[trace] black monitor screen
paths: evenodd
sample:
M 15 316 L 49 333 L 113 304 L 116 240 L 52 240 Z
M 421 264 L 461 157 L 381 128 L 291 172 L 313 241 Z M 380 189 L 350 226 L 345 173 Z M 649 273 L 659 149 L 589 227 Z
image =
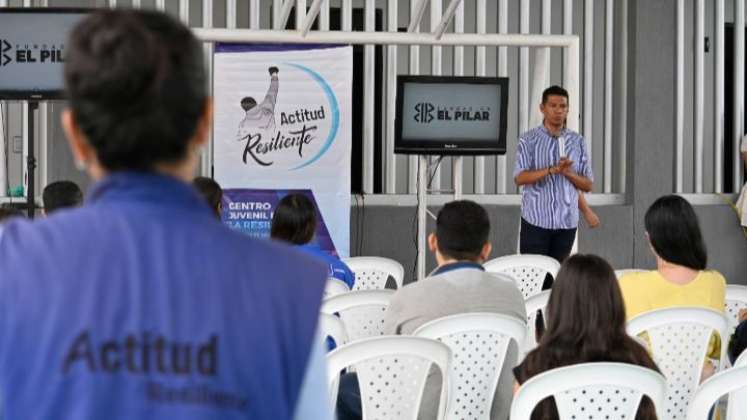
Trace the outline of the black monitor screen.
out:
M 63 95 L 63 68 L 67 38 L 73 27 L 86 15 L 87 11 L 79 9 L 21 8 L 0 8 L 0 99 L 61 99 Z
M 467 77 L 400 76 L 398 79 L 395 142 L 395 153 L 414 154 L 433 154 L 470 155 L 505 154 L 505 141 L 508 82 L 508 78 Z

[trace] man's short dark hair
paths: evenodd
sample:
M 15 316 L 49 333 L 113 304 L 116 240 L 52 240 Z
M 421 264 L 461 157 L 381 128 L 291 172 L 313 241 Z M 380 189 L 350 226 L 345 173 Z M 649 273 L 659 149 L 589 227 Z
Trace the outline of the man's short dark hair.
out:
M 256 106 L 256 101 L 254 98 L 250 97 L 244 97 L 241 101 L 241 106 L 244 111 L 247 111 L 251 109 Z
M 80 206 L 83 202 L 83 194 L 78 185 L 71 181 L 57 181 L 49 184 L 44 188 L 42 196 L 45 213 L 49 214 L 59 209 L 75 207 Z
M 553 85 L 544 90 L 542 96 L 542 104 L 546 103 L 549 96 L 560 96 L 565 97 L 568 101 L 569 97 L 567 90 L 557 85 Z
M 89 143 L 95 150 L 100 164 L 108 170 L 152 170 L 157 163 L 178 162 L 186 156 L 188 145 L 206 108 L 207 98 L 207 85 L 201 45 L 189 29 L 163 12 L 118 9 L 94 11 L 76 26 L 69 39 L 65 68 L 66 90 L 74 118 Z
M 458 260 L 466 260 L 475 261 L 480 255 L 484 246 L 488 241 L 490 230 L 490 223 L 486 210 L 474 201 L 462 200 L 450 202 L 444 205 L 438 215 L 436 223 L 436 234 L 439 252 L 443 255 Z
M 223 194 L 222 189 L 218 183 L 211 178 L 205 177 L 196 177 L 193 181 L 193 185 L 204 198 L 210 207 L 220 219 L 220 215 L 218 209 L 222 199 Z
M 302 245 L 310 242 L 313 238 L 315 233 L 317 220 L 315 207 L 312 201 L 306 196 L 302 194 L 290 194 L 281 199 L 275 211 L 272 219 L 271 234 L 272 238 L 298 245 Z

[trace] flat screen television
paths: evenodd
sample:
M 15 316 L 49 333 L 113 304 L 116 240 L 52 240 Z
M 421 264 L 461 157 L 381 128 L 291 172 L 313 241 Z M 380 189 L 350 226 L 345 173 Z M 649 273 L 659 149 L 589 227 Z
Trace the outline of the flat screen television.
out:
M 63 69 L 67 39 L 72 28 L 90 11 L 83 9 L 61 8 L 0 8 L 0 99 L 37 100 L 62 99 L 64 87 L 63 78 Z
M 507 105 L 508 101 L 508 79 L 491 77 L 421 76 L 398 76 L 395 124 L 395 153 L 402 154 L 443 155 L 489 155 L 506 154 Z

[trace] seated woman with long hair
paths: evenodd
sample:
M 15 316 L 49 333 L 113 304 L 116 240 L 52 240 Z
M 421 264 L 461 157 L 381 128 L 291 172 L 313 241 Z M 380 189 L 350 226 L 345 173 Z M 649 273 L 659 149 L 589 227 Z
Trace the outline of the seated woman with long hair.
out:
M 626 318 L 624 305 L 616 277 L 610 265 L 599 256 L 576 254 L 565 260 L 556 278 L 546 311 L 547 329 L 542 335 L 536 348 L 528 354 L 522 363 L 513 370 L 516 380 L 515 389 L 533 376 L 555 368 L 590 362 L 617 362 L 637 365 L 658 371 L 657 367 L 644 347 L 626 333 L 625 326 Z M 553 398 L 548 398 L 537 406 L 532 415 L 532 420 L 555 420 L 559 418 Z M 650 400 L 644 396 L 639 407 L 636 420 L 656 420 L 654 408 Z
M 707 254 L 697 217 L 691 205 L 682 196 L 668 195 L 659 198 L 647 210 L 644 220 L 647 238 L 657 263 L 657 270 L 627 274 L 620 279 L 620 285 L 624 298 L 628 320 L 642 313 L 658 309 L 681 306 L 689 306 L 702 307 L 724 312 L 726 283 L 724 278 L 718 271 L 706 270 Z M 712 358 L 720 358 L 720 344 L 715 334 L 709 344 L 708 355 Z M 709 362 L 704 368 L 703 379 L 709 376 L 714 371 Z

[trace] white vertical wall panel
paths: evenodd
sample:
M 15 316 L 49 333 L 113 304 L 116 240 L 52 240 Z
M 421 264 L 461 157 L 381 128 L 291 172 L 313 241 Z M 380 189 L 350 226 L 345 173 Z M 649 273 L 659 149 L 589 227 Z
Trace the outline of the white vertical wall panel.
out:
M 460 200 L 463 193 L 463 157 L 454 157 L 452 167 L 452 172 L 454 195 L 454 200 Z M 463 0 L 459 0 L 454 15 L 454 33 L 464 33 L 465 19 L 465 9 Z M 454 76 L 464 76 L 464 46 L 454 47 L 453 72 Z
M 408 164 L 408 193 L 416 193 L 417 189 L 416 185 L 418 174 L 418 166 L 419 162 L 417 156 L 410 156 Z M 420 45 L 411 45 L 409 52 L 409 74 L 414 75 L 420 74 Z M 419 0 L 410 0 L 410 15 L 411 23 L 413 18 L 418 12 Z M 416 32 L 420 32 L 420 25 L 413 26 L 415 27 L 410 26 L 407 31 Z
M 442 0 L 430 0 L 430 25 L 431 31 L 437 27 L 441 20 L 443 12 L 443 4 Z M 442 47 L 438 46 L 433 46 L 431 50 L 431 75 L 438 76 L 442 75 Z M 431 181 L 431 188 L 436 189 L 441 189 L 441 165 L 439 165 L 432 176 Z
M 704 131 L 705 95 L 704 81 L 705 75 L 705 51 L 704 53 L 705 44 L 704 40 L 705 34 L 705 4 L 704 0 L 695 0 L 696 11 L 695 16 L 695 42 L 694 46 L 695 66 L 694 76 L 695 80 L 694 100 L 695 114 L 694 118 L 695 170 L 695 175 L 694 184 L 696 193 L 703 193 L 703 175 Z
M 564 0 L 563 5 L 563 35 L 573 35 L 573 0 Z M 569 59 L 567 51 L 563 51 L 563 85 L 568 85 L 568 76 L 569 76 L 565 70 L 568 65 L 568 59 Z M 581 109 L 578 103 L 571 106 L 576 109 L 577 113 Z
M 715 34 L 714 38 L 715 50 L 715 59 L 714 92 L 715 96 L 714 101 L 714 160 L 714 191 L 717 193 L 723 193 L 723 185 L 724 133 L 724 102 L 725 70 L 724 66 L 725 48 L 725 36 L 724 23 L 725 19 L 724 0 L 715 0 Z
M 541 34 L 552 34 L 552 0 L 542 0 L 541 21 Z M 540 92 L 548 85 L 549 79 L 549 68 L 551 61 L 551 48 L 546 47 L 542 53 L 545 65 L 542 72 L 541 85 L 532 88 L 532 92 L 536 91 L 539 87 Z M 531 112 L 530 114 L 537 114 L 536 106 L 530 106 Z M 532 95 L 530 102 L 536 102 L 536 95 Z M 530 126 L 534 126 L 531 122 L 532 118 L 530 116 Z
M 352 0 L 342 0 L 342 27 L 343 31 L 352 31 Z
M 613 107 L 613 55 L 614 51 L 613 47 L 614 35 L 614 0 L 606 0 L 605 17 L 605 65 L 604 118 L 604 192 L 608 193 L 612 192 L 612 159 L 613 155 L 612 151 Z
M 213 130 L 209 130 L 209 140 L 206 147 L 203 151 L 201 157 L 201 172 L 203 176 L 212 177 L 213 161 L 214 151 L 213 144 L 214 146 Z M 208 79 L 210 82 L 209 91 L 212 96 L 213 88 L 212 80 L 213 76 L 213 60 L 212 58 L 213 44 L 205 43 L 203 49 L 206 62 L 206 66 L 208 71 Z M 202 28 L 213 28 L 213 1 L 204 1 L 202 5 Z
M 28 101 L 23 101 L 22 106 L 22 171 L 24 190 L 24 194 L 27 194 L 27 177 L 28 171 L 27 158 L 29 150 L 29 143 L 35 140 L 29 137 L 29 106 Z M 23 7 L 31 7 L 32 4 L 31 0 L 23 0 Z
M 584 5 L 584 72 L 583 76 L 584 82 L 583 119 L 583 129 L 582 133 L 587 141 L 588 151 L 589 156 L 593 156 L 593 148 L 594 144 L 593 139 L 593 97 L 593 79 L 594 75 L 593 71 L 594 33 L 594 0 L 585 0 Z
M 522 134 L 528 130 L 529 114 L 529 49 L 526 47 L 520 47 L 519 70 L 519 133 Z M 530 0 L 520 0 L 520 33 L 525 34 L 530 32 Z
M 621 27 L 619 32 L 621 40 L 619 74 L 620 84 L 620 88 L 618 92 L 620 108 L 617 113 L 620 120 L 618 136 L 618 141 L 623 143 L 619 149 L 619 162 L 620 160 L 618 179 L 619 181 L 615 192 L 620 193 L 624 193 L 626 189 L 627 149 L 627 92 L 628 70 L 628 0 L 619 0 L 622 4 L 621 9 Z
M 237 24 L 238 20 L 237 5 L 236 0 L 226 0 L 226 27 L 229 29 L 236 29 L 238 25 Z
M 296 22 L 295 21 L 295 26 L 297 30 L 301 28 L 306 15 L 307 4 L 306 0 L 296 0 L 295 18 Z
M 189 25 L 190 21 L 190 4 L 189 0 L 179 0 L 179 17 L 181 21 L 187 25 Z
M 375 47 L 367 44 L 364 48 L 364 120 L 363 125 L 364 129 L 363 136 L 363 192 L 370 194 L 374 192 L 374 137 L 375 85 Z M 375 0 L 365 0 L 365 30 L 370 32 L 375 31 Z
M 385 107 L 387 115 L 386 124 L 386 145 L 385 149 L 386 163 L 386 178 L 385 193 L 390 194 L 396 193 L 396 176 L 397 172 L 396 163 L 396 158 L 394 152 L 395 119 L 396 109 L 395 105 L 396 97 L 397 57 L 398 46 L 389 44 L 386 48 L 387 54 L 386 101 Z M 389 32 L 398 32 L 398 9 L 396 0 L 387 0 L 387 23 Z
M 48 184 L 48 166 L 49 116 L 49 106 L 47 101 L 43 101 L 39 103 L 37 124 L 38 130 L 39 148 L 37 151 L 39 165 L 37 165 L 38 171 L 37 184 L 42 188 Z M 40 7 L 48 7 L 48 0 L 41 0 L 39 4 Z M 36 190 L 38 194 L 41 190 Z
M 742 184 L 742 165 L 739 153 L 741 138 L 744 134 L 744 91 L 745 77 L 744 73 L 745 69 L 744 59 L 745 49 L 745 33 L 744 29 L 745 23 L 745 5 L 744 0 L 735 0 L 734 4 L 735 16 L 735 28 L 739 28 L 734 32 L 734 79 L 734 91 L 732 140 L 733 144 L 733 178 L 734 192 L 738 192 Z
M 485 157 L 479 156 L 474 158 L 474 190 L 475 194 L 485 194 Z M 476 5 L 476 30 L 478 34 L 483 34 L 487 33 L 487 7 L 486 0 L 477 0 Z M 486 76 L 486 47 L 479 45 L 476 49 L 476 60 L 475 67 L 477 76 Z
M 496 192 L 499 194 L 506 194 L 507 175 L 506 158 L 505 154 L 497 157 L 496 164 L 497 164 L 496 173 Z M 508 0 L 498 0 L 498 33 L 504 34 L 508 32 Z M 507 47 L 498 47 L 498 77 L 508 77 L 508 55 Z
M 260 0 L 250 0 L 249 7 L 249 27 L 252 29 L 260 29 Z
M 683 170 L 682 165 L 683 159 L 684 137 L 684 87 L 685 71 L 684 34 L 685 0 L 677 0 L 676 11 L 676 76 L 675 99 L 676 103 L 675 114 L 675 192 L 683 192 Z

